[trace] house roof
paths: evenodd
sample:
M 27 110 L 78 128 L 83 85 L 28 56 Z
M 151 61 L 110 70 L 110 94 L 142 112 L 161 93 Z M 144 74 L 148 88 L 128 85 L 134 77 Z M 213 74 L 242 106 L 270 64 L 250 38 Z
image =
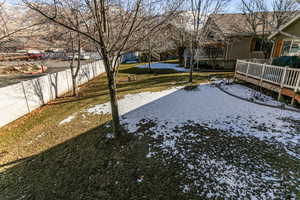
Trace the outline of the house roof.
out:
M 210 19 L 215 26 L 223 33 L 221 34 L 230 35 L 250 35 L 256 32 L 256 34 L 264 34 L 269 33 L 273 30 L 271 26 L 273 22 L 274 24 L 273 13 L 269 12 L 263 12 L 261 13 L 254 13 L 256 14 L 265 15 L 267 20 L 266 19 L 265 28 L 262 23 L 258 21 L 255 22 L 256 26 L 255 25 L 256 29 L 255 32 L 252 27 L 251 29 L 251 24 L 249 21 L 249 15 L 243 14 L 244 13 L 215 14 L 211 14 Z
M 282 26 L 279 30 L 277 30 L 271 34 L 268 38 L 270 40 L 276 36 L 282 31 L 290 26 L 295 22 L 298 20 L 300 20 L 300 14 L 299 14 L 293 18 L 288 22 Z
M 178 11 L 174 14 L 176 15 L 171 19 L 169 23 L 173 24 L 174 26 L 178 28 L 183 29 L 187 32 L 192 32 L 196 28 L 194 22 L 194 15 L 197 15 L 197 11 Z M 208 15 L 205 15 L 203 14 L 199 16 L 199 25 L 198 23 L 200 30 L 204 25 L 205 23 L 208 18 Z

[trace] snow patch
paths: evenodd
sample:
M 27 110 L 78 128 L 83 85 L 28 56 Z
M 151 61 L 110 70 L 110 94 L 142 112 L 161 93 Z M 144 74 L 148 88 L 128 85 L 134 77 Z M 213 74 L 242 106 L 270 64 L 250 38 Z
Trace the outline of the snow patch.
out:
M 182 67 L 178 67 L 180 66 L 178 64 L 162 63 L 151 63 L 150 65 L 151 69 L 170 69 L 180 72 L 189 72 L 189 69 L 186 69 Z M 136 66 L 138 68 L 143 68 L 141 69 L 147 68 L 150 66 L 147 64 L 144 65 Z
M 154 129 L 156 134 L 160 135 L 166 130 L 171 130 L 189 121 L 202 124 L 206 124 L 208 128 L 212 128 L 227 131 L 236 136 L 253 136 L 261 140 L 271 142 L 281 143 L 285 145 L 289 145 L 296 146 L 300 144 L 300 133 L 297 134 L 293 124 L 283 119 L 289 119 L 300 120 L 299 113 L 282 110 L 259 105 L 244 101 L 231 96 L 210 85 L 200 85 L 198 90 L 193 91 L 189 91 L 174 89 L 163 91 L 156 94 L 169 94 L 167 95 L 158 95 L 161 97 L 150 103 L 146 104 L 145 97 L 150 97 L 152 93 L 131 95 L 124 98 L 122 104 L 120 101 L 120 107 L 124 109 L 124 105 L 134 105 L 135 112 L 126 113 L 131 109 L 126 108 L 126 112 L 122 112 L 122 114 L 127 113 L 123 118 L 122 122 L 126 124 L 130 132 L 135 132 L 139 126 L 141 119 L 153 120 L 157 123 L 156 127 L 165 127 L 158 130 Z M 248 94 L 243 90 L 247 89 L 242 87 L 237 89 L 243 94 Z M 165 146 L 174 146 L 171 140 Z M 175 135 L 179 133 L 172 133 Z
M 296 121 L 300 120 L 299 113 L 258 105 L 233 97 L 221 91 L 217 88 L 211 85 L 200 85 L 197 90 L 187 91 L 180 88 L 174 88 L 159 92 L 147 92 L 136 94 L 126 95 L 123 99 L 119 101 L 120 112 L 122 116 L 122 123 L 127 126 L 129 132 L 134 132 L 138 135 L 145 134 L 137 132 L 142 123 L 153 122 L 147 130 L 153 133 L 154 138 L 162 138 L 162 143 L 157 145 L 164 151 L 170 152 L 174 155 L 179 155 L 185 165 L 187 175 L 192 182 L 189 184 L 182 184 L 182 190 L 186 193 L 196 187 L 202 187 L 206 193 L 201 194 L 209 198 L 220 198 L 225 195 L 228 199 L 236 195 L 237 190 L 242 198 L 250 195 L 251 199 L 272 199 L 276 197 L 277 190 L 276 188 L 280 181 L 276 176 L 277 172 L 265 163 L 254 167 L 264 170 L 256 172 L 233 164 L 222 158 L 217 158 L 212 155 L 200 154 L 193 160 L 188 160 L 189 149 L 183 153 L 178 148 L 177 139 L 183 135 L 182 131 L 175 131 L 179 128 L 183 128 L 185 124 L 197 123 L 209 128 L 223 130 L 236 137 L 243 136 L 254 137 L 266 142 L 282 145 L 288 154 L 299 160 L 300 158 L 299 152 L 296 150 L 300 144 L 300 134 L 291 121 L 285 119 L 291 119 Z M 243 86 L 235 85 L 225 85 L 227 90 L 246 98 L 252 97 L 252 90 Z M 93 114 L 110 114 L 110 103 L 105 103 L 90 108 L 84 111 Z M 194 142 L 201 143 L 210 138 L 208 136 L 197 139 L 196 134 L 188 130 L 188 136 L 192 138 Z M 262 96 L 262 101 L 275 105 L 280 103 L 267 96 L 258 95 Z M 266 188 L 265 194 L 257 194 L 256 190 L 268 184 L 275 187 Z M 153 152 L 149 146 L 149 153 L 145 156 L 148 158 L 155 157 L 157 152 Z M 241 159 L 241 163 L 247 163 L 247 157 Z M 211 180 L 212 185 L 206 184 L 206 180 Z M 143 178 L 138 178 L 136 182 L 142 182 Z M 226 191 L 222 191 L 225 187 Z
M 277 106 L 282 106 L 282 103 L 276 100 L 269 96 L 262 94 L 262 93 L 255 90 L 239 84 L 235 84 L 233 85 L 222 85 L 222 88 L 232 94 L 249 100 L 254 100 L 254 101 L 270 105 Z
M 135 94 L 129 94 L 124 96 L 124 98 L 118 101 L 120 115 L 126 114 L 127 113 L 138 108 L 156 100 L 172 93 L 182 88 L 183 87 L 176 87 L 169 90 L 166 90 L 158 92 L 146 92 Z M 107 103 L 95 105 L 94 107 L 89 108 L 84 111 L 88 113 L 96 115 L 103 114 L 110 114 L 111 112 L 111 107 L 110 102 L 107 102 Z
M 109 133 L 107 134 L 106 135 L 107 140 L 108 139 L 112 139 L 115 138 L 114 135 L 115 134 Z
M 75 119 L 77 113 L 73 114 L 69 116 L 65 119 L 60 122 L 59 125 L 60 126 L 64 124 L 69 123 L 74 119 Z

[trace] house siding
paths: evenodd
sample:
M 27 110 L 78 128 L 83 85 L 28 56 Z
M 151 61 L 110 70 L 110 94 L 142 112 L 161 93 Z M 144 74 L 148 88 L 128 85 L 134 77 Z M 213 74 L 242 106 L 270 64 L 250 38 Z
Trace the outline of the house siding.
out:
M 282 52 L 282 49 L 284 40 L 293 40 L 293 38 L 291 38 L 285 35 L 279 33 L 272 38 L 274 41 L 275 39 L 274 47 L 273 47 L 274 49 L 272 57 L 275 58 L 281 56 Z M 288 33 L 292 35 L 300 36 L 300 18 L 298 18 L 295 22 L 291 24 L 287 27 L 283 29 L 283 33 L 284 32 Z
M 283 31 L 285 32 L 299 36 L 300 36 L 300 19 L 298 19 L 298 20 L 285 29 Z M 284 35 L 278 34 L 275 38 L 278 40 L 290 39 L 290 38 Z
M 247 38 L 242 38 L 230 45 L 229 46 L 227 56 L 227 60 L 247 59 L 256 58 L 260 59 L 264 58 L 264 56 L 263 52 L 251 52 L 250 49 L 252 38 L 250 37 L 245 37 Z

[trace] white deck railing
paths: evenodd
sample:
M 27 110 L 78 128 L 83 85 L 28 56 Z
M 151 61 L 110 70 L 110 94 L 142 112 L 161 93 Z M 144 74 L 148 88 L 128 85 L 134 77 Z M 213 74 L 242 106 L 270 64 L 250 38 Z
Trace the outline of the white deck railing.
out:
M 262 83 L 262 81 L 269 82 L 276 85 L 280 86 L 281 88 L 285 87 L 286 88 L 292 89 L 297 92 L 298 91 L 300 91 L 300 69 L 291 68 L 285 67 L 281 67 L 272 65 L 256 63 L 247 61 L 239 60 L 237 60 L 236 69 L 236 73 L 242 74 L 248 77 L 253 77 L 251 78 L 259 79 Z

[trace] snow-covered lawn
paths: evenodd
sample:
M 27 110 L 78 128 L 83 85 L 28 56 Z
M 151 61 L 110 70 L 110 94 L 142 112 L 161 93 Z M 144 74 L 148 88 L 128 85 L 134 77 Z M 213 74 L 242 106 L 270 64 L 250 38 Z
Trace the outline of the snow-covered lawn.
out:
M 233 84 L 235 85 L 222 85 L 222 88 L 230 93 L 235 95 L 246 99 L 255 101 L 269 105 L 277 106 L 281 106 L 283 104 L 269 96 L 263 94 L 251 88 L 249 88 L 243 85 L 237 84 Z
M 149 153 L 146 158 L 153 159 L 161 153 L 178 159 L 183 168 L 181 172 L 187 178 L 182 181 L 182 191 L 187 193 L 191 192 L 199 196 L 209 198 L 256 199 L 271 199 L 275 198 L 282 199 L 297 199 L 300 191 L 300 172 L 299 168 L 300 160 L 300 113 L 288 111 L 263 106 L 244 101 L 228 95 L 212 85 L 206 84 L 192 90 L 186 90 L 182 88 L 175 88 L 159 92 L 150 92 L 128 95 L 118 102 L 122 116 L 122 122 L 130 132 L 140 137 L 149 136 L 158 141 L 153 144 L 149 144 Z M 110 114 L 110 105 L 106 103 L 81 111 L 90 114 Z M 253 91 L 243 86 L 228 85 L 227 90 L 245 97 L 250 97 Z M 260 95 L 264 101 L 276 105 L 280 103 L 268 97 Z M 145 182 L 148 177 L 144 177 Z
M 212 85 L 205 84 L 192 91 L 185 90 L 179 87 L 159 92 L 149 92 L 127 95 L 119 101 L 120 113 L 129 131 L 134 132 L 138 129 L 138 125 L 141 119 L 154 120 L 161 125 L 168 124 L 167 128 L 171 129 L 189 121 L 204 124 L 208 127 L 232 132 L 235 136 L 253 136 L 261 140 L 265 140 L 271 142 L 280 142 L 284 144 L 300 144 L 300 134 L 292 134 L 294 130 L 293 120 L 300 120 L 300 115 L 299 113 L 261 106 L 232 97 L 224 93 Z M 241 85 L 228 85 L 226 89 L 243 97 L 250 97 L 253 90 Z M 100 104 L 85 110 L 88 114 L 110 114 L 111 109 L 109 103 Z M 267 96 L 260 94 L 261 98 L 263 98 L 265 103 L 279 105 L 280 103 Z
M 178 64 L 162 63 L 151 63 L 151 69 L 170 69 L 180 72 L 188 72 L 189 70 L 190 69 L 186 69 L 182 67 L 178 67 L 180 66 Z M 149 67 L 147 63 L 146 65 L 140 65 L 136 67 L 139 68 L 143 68 L 141 69 L 147 68 Z

